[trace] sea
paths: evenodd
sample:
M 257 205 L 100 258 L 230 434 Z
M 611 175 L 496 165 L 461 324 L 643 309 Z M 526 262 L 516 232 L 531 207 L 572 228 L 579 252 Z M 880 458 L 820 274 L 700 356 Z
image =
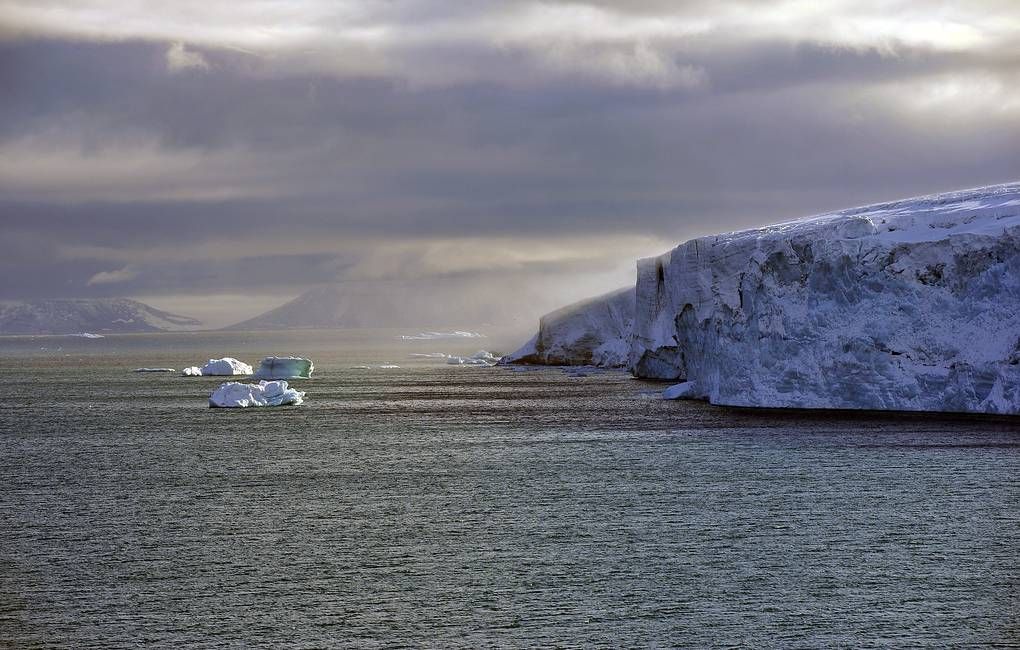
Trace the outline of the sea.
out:
M 399 331 L 203 332 L 104 337 L 0 337 L 0 647 L 81 648 L 174 647 L 374 648 L 659 647 L 704 648 L 1020 647 L 1020 424 L 1012 420 L 950 416 L 734 410 L 697 402 L 660 400 L 663 384 L 637 380 L 622 372 L 581 369 L 454 366 L 417 355 L 507 351 L 516 341 L 487 338 L 402 341 Z M 307 394 L 301 406 L 258 409 L 209 409 L 208 397 L 224 378 L 134 373 L 136 367 L 200 365 L 210 357 L 233 356 L 252 364 L 266 354 L 308 356 L 316 363 L 312 379 L 292 382 Z

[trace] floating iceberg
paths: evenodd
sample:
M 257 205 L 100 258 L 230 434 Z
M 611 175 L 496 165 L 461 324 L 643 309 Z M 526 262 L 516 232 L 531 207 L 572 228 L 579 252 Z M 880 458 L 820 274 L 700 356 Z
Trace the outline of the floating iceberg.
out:
M 254 375 L 254 379 L 305 379 L 309 378 L 314 369 L 314 365 L 309 359 L 297 357 L 265 357 Z
M 421 332 L 415 335 L 404 335 L 399 338 L 405 341 L 420 341 L 449 339 L 472 338 L 485 338 L 485 335 L 476 332 L 455 330 L 450 332 L 439 332 L 435 331 Z
M 102 339 L 106 337 L 104 335 L 96 334 L 88 332 L 82 332 L 78 333 L 68 334 L 65 336 L 74 337 L 89 339 Z
M 204 366 L 199 369 L 199 373 L 194 373 L 194 367 L 187 369 L 193 371 L 188 376 L 220 376 L 243 375 L 250 375 L 254 372 L 251 366 L 234 358 L 228 357 L 218 359 L 210 359 Z
M 420 358 L 443 359 L 447 359 L 449 355 L 445 353 L 439 352 L 434 353 L 412 353 L 408 355 L 411 358 Z
M 487 366 L 495 365 L 499 361 L 499 357 L 485 350 L 481 350 L 469 357 L 463 357 L 451 355 L 447 357 L 447 364 L 452 365 L 464 365 Z
M 662 398 L 666 400 L 695 399 L 698 394 L 696 386 L 693 382 L 685 382 L 673 385 L 665 389 L 662 393 Z
M 209 399 L 209 407 L 230 408 L 295 405 L 302 404 L 305 393 L 289 388 L 287 381 L 261 381 L 257 384 L 244 384 L 237 382 L 229 382 L 223 384 L 213 392 Z
M 187 368 L 182 369 L 181 374 L 184 376 L 202 376 L 202 369 L 196 366 L 186 367 Z
M 134 372 L 139 373 L 172 373 L 177 371 L 173 368 L 147 367 L 138 368 L 132 371 Z
M 682 382 L 669 393 L 729 406 L 898 410 L 1020 414 L 1020 182 L 851 209 L 756 229 L 694 239 L 661 256 L 639 261 L 633 323 L 628 332 L 602 316 L 609 303 L 606 299 L 543 317 L 538 336 L 511 358 L 524 363 L 573 363 L 590 357 L 593 364 L 614 365 L 593 355 L 607 343 L 629 342 L 627 365 L 635 376 Z

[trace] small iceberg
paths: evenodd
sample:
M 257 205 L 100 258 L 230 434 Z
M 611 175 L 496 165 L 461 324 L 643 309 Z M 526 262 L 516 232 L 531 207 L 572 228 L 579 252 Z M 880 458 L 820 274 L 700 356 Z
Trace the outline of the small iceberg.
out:
M 697 399 L 697 394 L 695 382 L 688 381 L 670 386 L 662 392 L 662 398 L 666 400 Z
M 173 368 L 149 367 L 144 367 L 140 368 L 136 368 L 133 372 L 138 373 L 173 373 L 177 371 Z
M 205 365 L 200 368 L 192 367 L 185 369 L 184 375 L 188 376 L 222 376 L 245 375 L 251 375 L 253 372 L 252 366 L 231 357 L 216 359 L 210 359 Z
M 495 366 L 500 358 L 490 352 L 484 350 L 480 350 L 469 357 L 461 357 L 452 355 L 447 358 L 447 364 L 452 365 Z
M 102 339 L 106 337 L 104 335 L 96 334 L 88 332 L 82 332 L 78 333 L 68 334 L 64 336 L 75 337 L 87 339 Z
M 261 381 L 257 384 L 244 384 L 237 382 L 228 382 L 223 384 L 213 392 L 209 399 L 209 407 L 214 408 L 236 408 L 270 406 L 297 405 L 302 404 L 305 393 L 289 388 L 287 381 Z
M 450 339 L 469 338 L 485 338 L 485 335 L 476 332 L 455 330 L 451 332 L 443 332 L 435 331 L 421 332 L 415 335 L 404 335 L 399 338 L 404 341 L 424 341 Z
M 272 356 L 263 358 L 258 369 L 255 373 L 254 378 L 271 380 L 278 379 L 305 379 L 309 378 L 314 369 L 314 365 L 309 359 L 298 357 L 278 357 Z

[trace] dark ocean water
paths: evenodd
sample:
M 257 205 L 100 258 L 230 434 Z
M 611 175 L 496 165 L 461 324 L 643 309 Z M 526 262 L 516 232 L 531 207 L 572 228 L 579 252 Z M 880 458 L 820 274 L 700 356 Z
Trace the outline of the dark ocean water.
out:
M 0 349 L 0 646 L 91 647 L 159 646 L 388 647 L 648 646 L 671 647 L 946 647 L 1020 644 L 1020 426 L 1003 420 L 728 411 L 698 403 L 658 401 L 658 386 L 617 374 L 451 367 L 407 358 L 408 352 L 471 352 L 486 342 L 400 344 L 363 337 L 324 337 L 313 344 L 299 335 L 203 334 L 99 339 L 6 339 Z M 131 374 L 136 366 L 199 364 L 211 354 L 232 354 L 253 363 L 269 352 L 310 354 L 318 365 L 303 407 L 243 411 L 209 410 L 206 401 L 219 379 Z M 402 368 L 357 370 L 350 366 L 387 361 Z

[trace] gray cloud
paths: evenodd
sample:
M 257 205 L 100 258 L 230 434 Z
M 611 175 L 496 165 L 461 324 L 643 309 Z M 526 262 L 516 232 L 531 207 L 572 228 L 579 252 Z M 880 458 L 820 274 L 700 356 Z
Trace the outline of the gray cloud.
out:
M 127 6 L 120 21 L 82 20 L 85 9 L 100 17 L 108 3 L 7 3 L 0 11 L 0 193 L 0 297 L 103 295 L 197 296 L 246 291 L 285 295 L 340 278 L 426 279 L 467 275 L 486 283 L 500 277 L 559 279 L 566 285 L 597 276 L 609 287 L 624 277 L 632 258 L 688 237 L 856 204 L 1020 178 L 1020 12 L 1009 3 L 990 1 L 933 14 L 924 2 L 834 2 L 827 13 L 806 10 L 804 3 L 669 3 L 650 1 L 621 3 L 312 3 L 303 15 L 259 17 L 239 4 L 228 11 L 184 4 L 135 13 Z M 202 11 L 201 27 L 186 27 Z

